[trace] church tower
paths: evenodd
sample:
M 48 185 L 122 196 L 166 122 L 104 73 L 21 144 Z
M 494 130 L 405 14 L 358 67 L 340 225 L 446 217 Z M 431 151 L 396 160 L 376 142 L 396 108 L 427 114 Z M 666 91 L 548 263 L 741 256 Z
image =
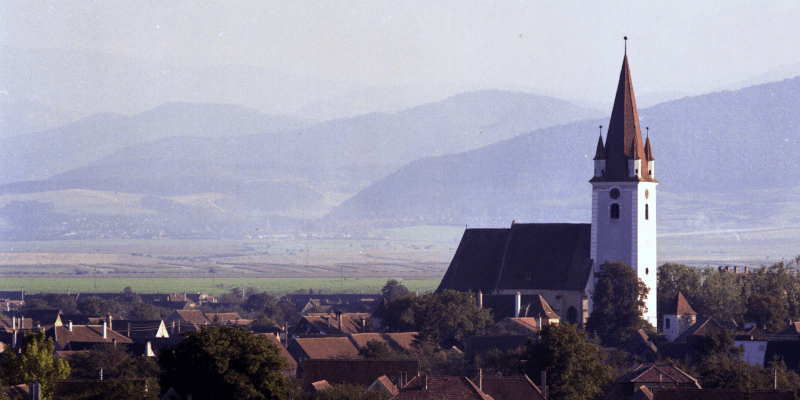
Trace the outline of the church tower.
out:
M 599 266 L 608 261 L 613 262 L 620 261 L 632 267 L 638 276 L 650 289 L 646 302 L 647 310 L 643 318 L 656 326 L 657 283 L 656 212 L 656 186 L 659 182 L 655 179 L 654 162 L 649 137 L 643 142 L 627 56 L 625 54 L 605 143 L 600 135 L 594 160 L 594 177 L 590 180 L 592 191 L 591 257 L 593 261 L 593 276 L 597 273 Z

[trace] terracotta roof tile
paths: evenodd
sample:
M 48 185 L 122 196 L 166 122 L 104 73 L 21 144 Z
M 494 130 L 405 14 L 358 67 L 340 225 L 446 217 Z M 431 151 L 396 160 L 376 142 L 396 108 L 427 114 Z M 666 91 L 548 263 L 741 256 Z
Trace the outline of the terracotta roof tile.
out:
M 630 177 L 628 173 L 628 159 L 635 159 L 647 160 L 642 138 L 638 114 L 627 56 L 625 55 L 623 61 L 613 108 L 609 123 L 609 127 L 605 143 L 606 167 L 606 172 L 603 176 L 591 178 L 590 182 L 620 182 L 635 181 L 658 182 L 653 178 L 649 176 L 649 169 L 645 162 L 641 167 L 641 177 Z
M 103 338 L 103 325 L 73 325 L 71 332 L 68 326 L 57 326 L 49 328 L 45 331 L 47 338 L 53 338 L 59 350 L 63 349 L 67 349 L 69 343 L 112 343 L 115 339 L 117 343 L 133 343 L 132 340 L 110 329 L 106 329 L 106 337 Z
M 676 343 L 684 343 L 692 336 L 700 336 L 713 330 L 720 330 L 725 331 L 725 327 L 710 317 L 699 317 L 697 321 L 673 341 Z
M 698 315 L 691 307 L 681 292 L 679 292 L 673 300 L 669 304 L 663 314 L 670 315 Z
M 353 342 L 359 350 L 365 346 L 369 342 L 372 340 L 388 344 L 392 350 L 400 350 L 408 352 L 412 352 L 416 350 L 416 345 L 419 341 L 417 332 L 404 332 L 400 333 L 369 333 L 351 334 L 350 337 Z
M 353 358 L 358 357 L 358 351 L 349 339 L 345 337 L 319 337 L 317 338 L 298 338 L 294 339 L 287 349 L 290 353 L 294 354 L 292 347 L 298 347 L 309 359 Z
M 273 334 L 269 333 L 264 334 L 255 334 L 255 336 L 263 336 L 270 340 L 270 341 L 279 348 L 282 357 L 286 360 L 288 365 L 286 369 L 297 369 L 297 363 L 280 340 L 280 339 Z
M 312 383 L 323 379 L 336 384 L 344 383 L 367 388 L 382 376 L 386 377 L 395 386 L 401 373 L 405 373 L 408 378 L 418 375 L 420 363 L 416 360 L 375 360 L 355 359 L 351 360 L 333 359 L 310 359 L 303 362 L 302 388 L 307 388 Z
M 485 376 L 472 378 L 472 382 L 476 385 L 486 394 L 490 396 L 495 400 L 515 400 L 519 399 L 540 400 L 545 400 L 539 388 L 526 376 L 507 376 L 507 377 L 488 375 L 483 375 Z
M 671 383 L 681 385 L 687 384 L 700 387 L 696 379 L 671 364 L 654 364 L 646 363 L 638 366 L 632 371 L 624 375 L 615 381 L 619 383 L 639 383 L 643 384 L 662 383 Z
M 453 400 L 492 400 L 492 398 L 483 392 L 471 381 L 467 377 L 444 376 L 417 376 L 408 382 L 393 399 L 416 400 L 444 399 Z

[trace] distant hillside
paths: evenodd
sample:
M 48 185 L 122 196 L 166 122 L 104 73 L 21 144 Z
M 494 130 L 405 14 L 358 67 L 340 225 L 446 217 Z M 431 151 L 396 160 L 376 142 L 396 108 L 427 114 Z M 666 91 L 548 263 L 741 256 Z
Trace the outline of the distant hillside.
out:
M 538 130 L 476 150 L 454 155 L 427 158 L 413 162 L 361 192 L 332 211 L 323 221 L 336 225 L 370 222 L 392 224 L 416 222 L 458 224 L 477 223 L 504 226 L 513 219 L 532 222 L 589 221 L 590 178 L 599 125 L 608 125 L 608 117 L 584 121 Z M 699 192 L 731 193 L 732 202 L 746 200 L 742 193 L 750 193 L 755 189 L 800 187 L 800 126 L 796 125 L 800 118 L 800 77 L 731 92 L 727 91 L 677 100 L 640 110 L 641 125 L 649 128 L 656 164 L 656 177 L 661 181 L 660 190 L 678 197 L 683 193 Z M 669 198 L 664 198 L 661 204 L 669 208 Z
M 497 91 L 477 91 L 392 114 L 373 114 L 304 126 L 304 121 L 278 116 L 272 116 L 237 106 L 173 103 L 130 117 L 111 114 L 100 114 L 60 128 L 5 140 L 0 156 L 10 161 L 0 185 L 0 206 L 15 200 L 46 202 L 56 192 L 79 191 L 92 193 L 93 203 L 110 192 L 108 209 L 118 209 L 120 194 L 164 198 L 175 203 L 157 212 L 170 212 L 184 219 L 195 213 L 199 219 L 208 213 L 196 211 L 187 212 L 178 205 L 191 203 L 186 196 L 204 196 L 216 200 L 199 204 L 218 217 L 245 221 L 249 215 L 290 215 L 300 220 L 311 220 L 319 217 L 349 197 L 403 165 L 422 157 L 444 154 L 478 148 L 532 129 L 601 114 L 597 111 L 583 109 L 560 100 L 520 93 Z M 93 214 L 92 209 L 85 209 L 82 214 Z
M 265 114 L 258 111 L 238 106 L 211 104 L 169 103 L 146 112 L 129 117 L 116 114 L 98 114 L 58 128 L 0 140 L 0 157 L 6 166 L 0 174 L 0 183 L 5 183 L 46 178 L 91 163 L 129 146 L 169 137 L 221 138 L 258 134 L 268 135 L 291 130 L 306 126 L 308 122 L 289 117 Z

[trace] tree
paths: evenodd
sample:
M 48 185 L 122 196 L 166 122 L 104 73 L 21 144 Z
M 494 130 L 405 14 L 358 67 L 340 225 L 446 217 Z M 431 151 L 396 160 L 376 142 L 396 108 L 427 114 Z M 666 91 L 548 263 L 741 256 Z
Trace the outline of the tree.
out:
M 436 343 L 445 348 L 455 345 L 463 349 L 466 342 L 466 338 L 477 333 L 493 323 L 490 310 L 478 308 L 474 294 L 452 290 L 445 290 L 439 293 L 429 293 L 419 297 L 407 296 L 401 297 L 389 303 L 379 311 L 383 326 L 388 330 L 396 332 L 407 331 L 415 331 L 419 332 L 421 340 Z
M 389 359 L 393 357 L 393 353 L 389 345 L 385 342 L 374 340 L 369 340 L 359 351 L 359 356 L 366 359 Z
M 276 297 L 264 292 L 265 293 L 258 293 L 250 295 L 247 299 L 242 305 L 242 308 L 249 311 L 258 312 L 262 312 L 268 307 L 274 307 L 277 303 L 277 299 Z
M 777 332 L 785 327 L 784 321 L 788 314 L 781 301 L 774 297 L 757 293 L 753 293 L 749 298 L 747 302 L 747 311 L 744 316 L 746 320 L 755 322 L 759 328 L 763 329 L 769 333 Z
M 623 342 L 635 331 L 644 327 L 646 323 L 642 316 L 647 310 L 645 303 L 649 289 L 630 267 L 620 262 L 610 263 L 606 262 L 601 266 L 596 278 L 595 287 L 592 293 L 593 310 L 587 321 L 586 328 L 587 332 L 596 332 L 604 343 L 610 345 L 617 345 Z
M 711 316 L 716 319 L 723 320 L 733 320 L 740 321 L 742 316 L 745 312 L 744 279 L 732 273 L 722 273 L 713 268 L 706 268 L 703 272 L 704 281 L 697 298 L 698 304 L 696 308 L 693 304 L 693 309 L 700 314 Z
M 552 398 L 574 400 L 594 398 L 603 393 L 612 382 L 611 369 L 602 362 L 603 356 L 598 347 L 586 341 L 586 335 L 583 331 L 579 331 L 576 326 L 568 323 L 556 325 L 545 325 L 540 332 L 538 341 L 531 339 L 526 346 L 526 350 L 522 356 L 522 360 L 526 361 L 525 366 L 526 375 L 538 377 L 541 371 L 547 371 L 549 391 Z
M 186 338 L 172 349 L 162 351 L 158 362 L 162 369 L 161 386 L 165 388 L 172 387 L 182 393 L 192 393 L 195 399 L 276 399 L 285 394 L 289 387 L 282 374 L 287 362 L 281 355 L 279 349 L 263 336 L 256 336 L 242 327 L 218 326 L 210 326 L 186 334 Z
M 383 299 L 390 302 L 396 299 L 410 294 L 410 291 L 403 285 L 394 279 L 390 279 L 381 290 L 382 298 Z
M 80 352 L 73 355 L 70 359 L 71 374 L 68 379 L 97 379 L 102 368 L 104 380 L 117 380 L 146 379 L 148 392 L 144 392 L 142 386 L 123 381 L 111 383 L 97 388 L 93 391 L 69 397 L 71 399 L 87 399 L 92 398 L 103 399 L 107 398 L 122 399 L 158 399 L 159 390 L 158 379 L 160 369 L 157 362 L 151 357 L 134 356 L 125 350 L 125 346 L 116 346 L 105 344 L 96 346 L 88 352 Z
M 65 359 L 54 360 L 54 347 L 52 339 L 45 339 L 44 331 L 25 333 L 19 354 L 9 346 L 3 353 L 4 357 L 0 364 L 0 377 L 4 386 L 8 386 L 20 384 L 26 384 L 33 381 L 40 381 L 42 398 L 48 400 L 52 398 L 55 380 L 66 379 L 70 373 L 69 363 Z
M 676 296 L 680 292 L 686 297 L 689 304 L 698 304 L 694 295 L 699 292 L 702 285 L 702 271 L 693 267 L 688 267 L 682 264 L 666 263 L 658 267 L 657 278 L 657 312 L 660 322 L 663 311 Z
M 138 303 L 133 305 L 127 315 L 128 319 L 135 320 L 156 320 L 161 319 L 161 315 L 159 311 L 159 308 L 151 304 L 145 303 Z

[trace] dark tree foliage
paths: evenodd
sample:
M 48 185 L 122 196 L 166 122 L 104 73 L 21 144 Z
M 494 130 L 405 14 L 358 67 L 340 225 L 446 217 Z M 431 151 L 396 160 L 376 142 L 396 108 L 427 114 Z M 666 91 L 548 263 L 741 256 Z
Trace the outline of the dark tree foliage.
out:
M 707 357 L 718 355 L 730 358 L 741 358 L 744 351 L 743 348 L 736 346 L 733 337 L 726 332 L 721 330 L 710 330 L 703 335 L 692 341 L 690 345 L 692 350 L 692 354 L 700 361 Z
M 663 314 L 663 312 L 672 300 L 676 297 L 679 292 L 683 294 L 688 302 L 693 306 L 698 304 L 696 296 L 699 292 L 702 285 L 702 270 L 692 267 L 688 267 L 682 264 L 666 263 L 658 267 L 657 278 L 657 312 L 660 324 Z
M 781 301 L 774 297 L 757 293 L 753 293 L 749 298 L 747 302 L 747 311 L 744 316 L 745 320 L 753 322 L 760 328 L 769 333 L 774 333 L 781 330 L 785 327 L 785 320 L 788 314 Z
M 389 345 L 385 342 L 375 340 L 371 340 L 366 343 L 364 347 L 359 350 L 359 356 L 366 359 L 391 359 L 394 355 Z
M 162 369 L 161 384 L 163 388 L 173 387 L 181 393 L 192 393 L 194 399 L 277 399 L 284 395 L 289 387 L 282 374 L 287 362 L 281 355 L 279 349 L 264 336 L 256 336 L 242 327 L 213 326 L 186 333 L 186 338 L 173 349 L 163 350 L 158 361 Z
M 542 328 L 538 340 L 530 339 L 522 356 L 522 360 L 526 361 L 525 366 L 526 376 L 538 377 L 541 371 L 547 371 L 549 391 L 551 398 L 574 400 L 592 399 L 607 391 L 613 381 L 610 368 L 603 363 L 603 355 L 598 347 L 586 340 L 586 334 L 574 325 L 567 323 L 557 325 L 546 325 Z
M 381 298 L 389 302 L 396 300 L 396 299 L 410 294 L 410 291 L 403 285 L 394 279 L 390 279 L 381 290 Z
M 642 316 L 646 310 L 645 301 L 650 290 L 636 275 L 632 268 L 620 262 L 611 263 L 607 262 L 600 266 L 592 296 L 594 304 L 592 313 L 587 320 L 586 328 L 588 332 L 596 333 L 606 345 L 616 346 L 622 343 L 635 331 L 644 327 L 646 323 Z
M 126 317 L 131 320 L 154 320 L 161 319 L 161 314 L 159 308 L 153 305 L 145 303 L 138 303 L 133 305 L 127 313 Z
M 87 379 L 98 379 L 100 369 L 102 368 L 104 380 L 119 380 L 146 379 L 148 392 L 144 392 L 142 384 L 121 381 L 101 386 L 89 392 L 73 395 L 68 399 L 158 399 L 159 388 L 158 381 L 160 369 L 156 359 L 149 357 L 135 356 L 128 352 L 125 346 L 116 346 L 105 344 L 96 346 L 88 352 L 75 354 L 70 358 L 71 366 L 70 380 Z
M 262 312 L 268 307 L 274 307 L 277 305 L 278 299 L 274 296 L 267 293 L 254 293 L 247 297 L 246 301 L 242 305 L 242 309 L 253 312 Z
M 750 365 L 739 357 L 731 357 L 724 354 L 714 354 L 704 358 L 700 365 L 700 375 L 698 379 L 700 385 L 705 388 L 738 389 L 738 390 L 747 391 L 754 389 L 755 383 L 751 374 L 751 369 Z
M 70 366 L 65 359 L 54 360 L 54 345 L 52 339 L 45 339 L 44 331 L 37 332 L 26 332 L 23 339 L 20 353 L 8 346 L 3 353 L 3 357 L 0 361 L 0 380 L 3 386 L 9 386 L 28 383 L 34 381 L 40 381 L 42 398 L 48 400 L 52 398 L 55 380 L 66 379 L 70 373 Z
M 388 303 L 378 312 L 384 328 L 391 332 L 414 331 L 419 332 L 421 340 L 436 343 L 445 348 L 456 346 L 463 350 L 467 338 L 481 331 L 493 323 L 490 310 L 478 308 L 474 294 L 452 290 L 445 290 L 440 293 L 429 293 L 419 297 L 405 296 Z
M 312 394 L 307 396 L 307 400 L 385 400 L 389 398 L 387 393 L 380 391 L 366 391 L 366 389 L 362 387 L 348 384 L 341 384 Z

